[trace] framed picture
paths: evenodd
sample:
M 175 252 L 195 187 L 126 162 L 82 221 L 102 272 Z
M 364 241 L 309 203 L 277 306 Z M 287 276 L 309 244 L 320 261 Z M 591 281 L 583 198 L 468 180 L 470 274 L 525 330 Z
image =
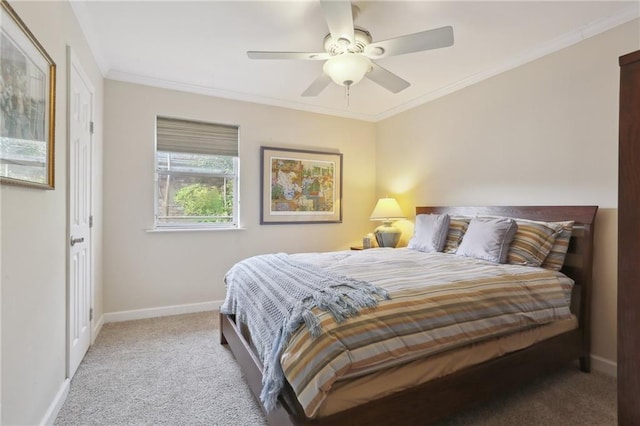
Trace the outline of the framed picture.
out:
M 0 35 L 0 182 L 25 185 L 48 189 L 54 189 L 54 135 L 55 113 L 55 78 L 56 66 L 51 58 L 11 7 L 5 0 L 1 0 Z
M 342 154 L 338 153 L 267 147 L 261 147 L 261 224 L 326 223 L 338 223 L 342 221 Z

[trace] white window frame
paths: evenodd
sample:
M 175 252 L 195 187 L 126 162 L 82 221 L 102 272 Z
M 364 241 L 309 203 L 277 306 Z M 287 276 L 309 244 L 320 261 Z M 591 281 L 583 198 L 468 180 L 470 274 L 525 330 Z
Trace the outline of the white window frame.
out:
M 159 177 L 161 173 L 158 169 L 158 155 L 159 151 L 170 153 L 174 151 L 158 150 L 157 134 L 158 130 L 158 118 L 172 118 L 166 117 L 156 117 L 156 122 L 155 126 L 156 134 L 156 142 L 154 148 L 154 183 L 153 187 L 154 191 L 154 230 L 177 230 L 228 229 L 240 229 L 239 216 L 240 205 L 239 182 L 240 178 L 239 139 L 239 126 L 237 135 L 238 153 L 236 156 L 231 156 L 233 159 L 233 173 L 202 173 L 195 171 L 183 172 L 185 171 L 172 171 L 171 175 L 202 176 L 232 179 L 233 183 L 233 202 L 231 222 L 212 222 L 208 223 L 188 222 L 159 222 L 160 214 L 158 210 L 159 206 L 159 196 L 158 185 Z M 187 122 L 198 122 L 193 120 L 174 119 Z M 203 123 L 215 126 L 218 123 Z M 192 152 L 191 154 L 197 155 L 200 153 Z M 181 153 L 191 153 L 186 150 Z

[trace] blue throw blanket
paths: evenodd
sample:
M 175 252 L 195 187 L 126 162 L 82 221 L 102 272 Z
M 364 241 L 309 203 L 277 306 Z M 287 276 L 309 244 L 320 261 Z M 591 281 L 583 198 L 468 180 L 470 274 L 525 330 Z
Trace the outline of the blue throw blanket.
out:
M 358 314 L 361 309 L 377 306 L 379 298 L 388 299 L 387 291 L 367 283 L 327 271 L 317 266 L 291 260 L 288 255 L 282 253 L 251 257 L 236 264 L 226 274 L 227 295 L 220 311 L 225 314 L 235 314 L 237 322 L 248 327 L 252 340 L 263 366 L 263 375 L 261 399 L 267 411 L 271 411 L 275 407 L 279 393 L 284 383 L 284 377 L 280 362 L 280 357 L 292 334 L 303 322 L 313 337 L 320 336 L 321 328 L 319 320 L 311 309 L 316 308 L 329 312 L 337 322 L 342 322 L 347 318 Z

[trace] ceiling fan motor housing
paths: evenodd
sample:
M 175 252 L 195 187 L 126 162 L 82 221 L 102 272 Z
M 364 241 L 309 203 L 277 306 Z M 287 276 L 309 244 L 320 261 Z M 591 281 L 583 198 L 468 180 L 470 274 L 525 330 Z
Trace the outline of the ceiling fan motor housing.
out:
M 354 28 L 354 43 L 349 43 L 348 39 L 339 38 L 335 40 L 329 33 L 324 40 L 324 48 L 326 52 L 333 56 L 348 52 L 353 53 L 363 53 L 366 46 L 372 42 L 371 34 L 366 30 L 359 28 Z

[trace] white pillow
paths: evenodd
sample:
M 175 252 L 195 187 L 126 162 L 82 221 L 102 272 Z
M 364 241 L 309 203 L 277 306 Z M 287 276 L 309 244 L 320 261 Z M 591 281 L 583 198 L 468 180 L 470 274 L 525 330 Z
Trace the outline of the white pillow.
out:
M 416 216 L 416 222 L 413 236 L 409 242 L 408 248 L 419 251 L 426 252 L 439 252 L 443 250 L 446 240 L 450 220 L 447 214 L 421 214 Z
M 463 256 L 476 258 L 491 261 L 497 263 L 505 263 L 509 249 L 511 243 L 517 230 L 517 224 L 512 218 L 473 218 L 470 222 L 467 230 L 455 254 Z

